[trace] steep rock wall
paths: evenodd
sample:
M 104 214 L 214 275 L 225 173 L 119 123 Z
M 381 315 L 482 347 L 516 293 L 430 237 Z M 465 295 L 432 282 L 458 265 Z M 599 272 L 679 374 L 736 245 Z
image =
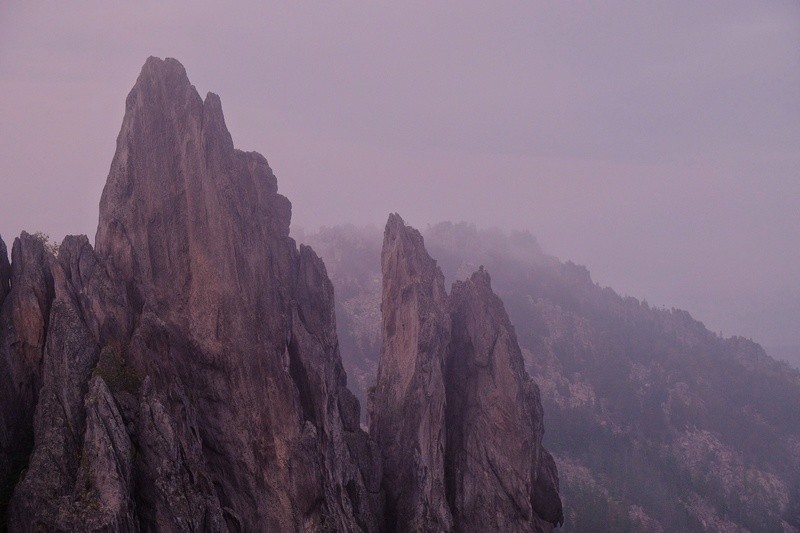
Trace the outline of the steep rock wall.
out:
M 370 431 L 382 448 L 388 530 L 462 531 L 550 531 L 563 520 L 555 463 L 542 446 L 543 416 L 538 389 L 526 372 L 516 336 L 500 299 L 492 292 L 488 273 L 481 267 L 467 282 L 456 282 L 448 298 L 441 271 L 425 249 L 422 236 L 394 213 L 387 222 L 382 253 L 383 292 L 381 307 L 383 318 L 383 341 L 376 385 L 370 399 Z
M 373 478 L 381 473 L 374 444 L 352 420 L 358 420 L 358 403 L 349 394 L 339 355 L 333 311 L 333 291 L 323 264 L 310 248 L 298 249 L 288 234 L 292 204 L 277 192 L 277 180 L 262 155 L 236 150 L 224 122 L 220 100 L 212 93 L 202 100 L 177 60 L 149 58 L 127 99 L 125 115 L 101 204 L 95 252 L 84 237 L 68 237 L 56 257 L 40 255 L 28 261 L 25 235 L 15 246 L 10 291 L 3 301 L 3 350 L 1 363 L 14 367 L 1 375 L 17 379 L 3 405 L 25 405 L 36 416 L 28 416 L 35 443 L 26 476 L 17 484 L 8 513 L 9 528 L 124 530 L 376 530 L 380 521 L 381 493 Z M 21 426 L 16 421 L 4 422 L 4 428 Z

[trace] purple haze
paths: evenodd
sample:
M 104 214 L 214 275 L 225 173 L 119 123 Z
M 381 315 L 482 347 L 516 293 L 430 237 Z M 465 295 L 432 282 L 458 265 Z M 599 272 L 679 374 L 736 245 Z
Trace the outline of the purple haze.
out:
M 415 227 L 446 219 L 473 221 L 479 225 L 530 229 L 550 253 L 588 266 L 598 282 L 655 304 L 685 308 L 716 331 L 750 336 L 767 345 L 800 345 L 800 3 L 790 2 L 530 2 L 274 3 L 251 2 L 223 8 L 207 3 L 64 4 L 7 2 L 0 8 L 0 233 L 8 244 L 22 230 L 43 231 L 60 240 L 65 233 L 86 233 L 93 239 L 100 193 L 108 170 L 128 91 L 147 55 L 178 57 L 200 90 L 219 93 L 236 144 L 264 153 L 278 176 L 280 188 L 294 203 L 294 225 L 308 228 L 345 222 L 382 225 L 388 213 L 397 210 Z

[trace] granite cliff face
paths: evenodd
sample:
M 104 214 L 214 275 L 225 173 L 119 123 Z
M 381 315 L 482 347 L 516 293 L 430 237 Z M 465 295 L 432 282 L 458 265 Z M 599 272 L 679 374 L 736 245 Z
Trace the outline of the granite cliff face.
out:
M 25 232 L 13 242 L 12 251 L 12 263 L 9 264 L 6 246 L 0 238 L 0 512 L 5 516 L 8 502 L 16 482 L 24 468 L 33 445 L 33 416 L 41 384 L 41 367 L 47 328 L 53 296 L 53 282 L 50 265 L 51 261 L 41 242 Z
M 538 391 L 525 372 L 512 327 L 483 270 L 447 296 L 441 271 L 425 250 L 421 235 L 393 214 L 387 226 L 383 260 L 383 355 L 371 412 L 371 434 L 362 430 L 359 400 L 348 389 L 337 337 L 333 287 L 323 262 L 312 249 L 289 238 L 291 203 L 278 193 L 277 180 L 262 155 L 235 150 L 216 94 L 200 97 L 177 60 L 149 58 L 127 99 L 124 119 L 101 202 L 95 249 L 85 236 L 66 236 L 55 255 L 41 238 L 24 233 L 13 242 L 11 262 L 0 238 L 0 527 L 13 531 L 546 531 L 561 520 L 556 466 L 542 446 L 542 417 Z
M 500 299 L 492 292 L 488 273 L 481 268 L 468 281 L 455 283 L 449 298 L 445 291 L 442 272 L 427 252 L 420 232 L 405 225 L 399 215 L 391 215 L 386 225 L 382 255 L 383 291 L 382 300 L 383 336 L 377 382 L 370 399 L 370 431 L 379 442 L 383 458 L 387 528 L 398 531 L 550 531 L 563 521 L 555 463 L 541 444 L 543 433 L 542 409 L 538 389 L 527 374 L 516 336 Z
M 96 252 L 122 282 L 133 309 L 141 306 L 143 335 L 130 350 L 129 358 L 153 379 L 155 390 L 184 389 L 162 401 L 167 412 L 199 438 L 207 469 L 222 507 L 236 511 L 226 519 L 247 529 L 323 524 L 348 527 L 356 506 L 370 501 L 357 468 L 348 457 L 339 399 L 346 380 L 338 354 L 332 303 L 332 288 L 321 263 L 310 248 L 298 249 L 288 235 L 292 204 L 277 192 L 277 181 L 262 155 L 235 150 L 224 122 L 219 98 L 211 93 L 202 101 L 176 60 L 149 60 L 127 100 L 125 117 L 109 179 L 101 200 Z M 149 346 L 157 338 L 163 346 Z M 164 169 L 170 169 L 166 184 Z
M 543 446 L 543 414 L 538 388 L 526 372 L 522 355 L 515 333 L 501 301 L 492 291 L 489 274 L 481 267 L 468 280 L 454 283 L 451 295 L 452 338 L 446 368 L 447 405 L 447 433 L 448 491 L 457 529 L 464 531 L 529 531 L 533 523 L 540 529 L 548 529 L 548 523 L 561 525 L 563 521 L 556 468 Z
M 292 204 L 277 192 L 277 181 L 262 155 L 237 151 L 225 126 L 219 98 L 211 93 L 203 101 L 176 60 L 149 58 L 127 100 L 125 116 L 101 204 L 95 251 L 85 237 L 67 237 L 55 258 L 27 234 L 15 241 L 10 272 L 3 244 L 0 263 L 2 418 L 0 425 L 0 472 L 7 494 L 13 489 L 6 516 L 9 530 L 183 531 L 376 530 L 381 522 L 380 458 L 374 443 L 358 426 L 359 404 L 347 389 L 335 329 L 332 288 L 323 263 L 309 247 L 297 247 L 288 234 Z
M 421 235 L 415 230 L 406 226 L 398 215 L 394 214 L 389 217 L 384 236 L 384 245 L 381 259 L 383 276 L 383 297 L 382 301 L 383 337 L 377 381 L 370 407 L 370 432 L 377 439 L 383 455 L 384 485 L 387 495 L 386 521 L 398 531 L 447 531 L 452 529 L 452 519 L 445 495 L 445 388 L 443 375 L 450 334 L 450 323 L 443 275 L 425 250 Z

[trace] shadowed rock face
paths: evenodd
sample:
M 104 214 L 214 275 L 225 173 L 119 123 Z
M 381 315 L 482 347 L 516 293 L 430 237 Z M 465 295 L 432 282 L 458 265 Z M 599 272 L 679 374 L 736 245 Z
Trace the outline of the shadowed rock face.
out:
M 25 467 L 33 444 L 33 419 L 41 381 L 40 367 L 42 362 L 53 293 L 53 281 L 49 256 L 38 239 L 24 232 L 14 243 L 12 249 L 12 266 L 8 262 L 4 243 L 0 248 L 0 297 L 1 304 L 0 311 L 0 513 L 4 513 L 14 486 Z
M 1 306 L 10 289 L 11 267 L 8 259 L 7 248 L 0 235 L 0 306 Z
M 452 522 L 445 496 L 444 473 L 445 429 L 445 392 L 443 373 L 450 328 L 443 274 L 425 250 L 421 234 L 406 225 L 398 215 L 392 214 L 386 226 L 382 256 L 383 286 L 382 312 L 383 318 L 383 336 L 380 365 L 370 413 L 370 433 L 378 442 L 383 454 L 384 486 L 387 496 L 386 516 L 389 528 L 398 531 L 436 531 L 452 529 Z
M 322 262 L 308 246 L 298 250 L 288 233 L 292 205 L 277 192 L 277 181 L 263 156 L 234 149 L 216 94 L 201 99 L 178 61 L 149 58 L 127 100 L 125 116 L 103 196 L 94 252 L 85 237 L 67 237 L 55 259 L 38 247 L 34 258 L 26 235 L 15 243 L 10 292 L 0 263 L 0 296 L 4 296 L 2 337 L 2 379 L 14 378 L 14 387 L 3 388 L 3 406 L 28 405 L 35 444 L 26 476 L 17 484 L 7 517 L 10 530 L 181 530 L 377 530 L 382 509 L 379 456 L 374 443 L 357 425 L 359 405 L 346 388 L 333 317 L 333 291 Z M 26 422 L 4 420 L 0 437 L 6 478 L 9 436 Z
M 55 257 L 38 239 L 25 233 L 13 243 L 11 264 L 0 240 L 0 518 L 10 531 L 419 531 L 546 530 L 561 517 L 557 472 L 552 458 L 541 447 L 541 411 L 537 390 L 524 371 L 512 327 L 483 270 L 447 297 L 441 271 L 425 250 L 421 235 L 393 214 L 386 228 L 383 256 L 383 348 L 378 381 L 371 405 L 371 436 L 359 428 L 360 404 L 347 388 L 335 326 L 333 289 L 322 260 L 307 245 L 298 247 L 288 235 L 292 204 L 277 192 L 277 181 L 263 156 L 234 149 L 216 94 L 201 98 L 176 60 L 149 58 L 126 101 L 126 111 L 101 204 L 95 251 L 85 236 L 66 236 Z
M 456 529 L 463 531 L 530 531 L 537 518 L 559 524 L 563 521 L 555 471 L 556 487 L 547 486 L 544 475 L 536 490 L 542 459 L 543 416 L 538 389 L 527 373 L 515 333 L 500 299 L 492 292 L 489 275 L 482 267 L 467 280 L 453 285 L 450 301 L 452 335 L 446 373 L 447 405 L 447 455 L 448 491 Z
M 165 399 L 165 408 L 179 421 L 189 402 L 189 426 L 195 425 L 207 452 L 206 459 L 224 506 L 232 508 L 248 528 L 294 524 L 290 495 L 284 489 L 290 485 L 289 463 L 293 454 L 288 443 L 303 438 L 303 418 L 295 384 L 289 372 L 293 289 L 299 254 L 287 236 L 291 204 L 277 193 L 276 180 L 262 156 L 235 151 L 223 121 L 219 99 L 212 94 L 201 100 L 178 61 L 149 59 L 127 100 L 125 115 L 109 177 L 101 199 L 96 254 L 124 284 L 133 308 L 141 306 L 143 322 L 133 336 L 129 358 L 151 378 L 157 391 L 175 388 L 180 401 Z M 257 505 L 259 495 L 271 502 L 269 506 Z M 147 346 L 156 338 L 158 346 Z
M 371 397 L 370 431 L 382 448 L 387 506 L 387 528 L 399 531 L 415 530 L 496 531 L 549 531 L 563 520 L 555 463 L 541 444 L 543 434 L 542 411 L 538 389 L 526 372 L 516 336 L 500 299 L 492 292 L 488 273 L 482 268 L 467 281 L 454 284 L 450 298 L 445 292 L 442 273 L 425 250 L 421 234 L 404 224 L 399 215 L 391 215 L 385 230 L 382 257 L 383 287 L 383 343 L 376 387 Z

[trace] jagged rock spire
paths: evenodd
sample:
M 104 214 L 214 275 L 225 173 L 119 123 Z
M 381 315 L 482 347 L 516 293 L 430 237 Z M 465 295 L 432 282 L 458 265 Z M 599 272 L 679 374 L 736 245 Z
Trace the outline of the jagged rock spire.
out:
M 277 180 L 262 155 L 236 150 L 226 127 L 219 98 L 211 92 L 202 100 L 178 61 L 149 58 L 128 98 L 116 151 L 101 201 L 95 252 L 85 236 L 64 238 L 56 258 L 36 238 L 23 233 L 14 243 L 10 267 L 0 240 L 0 499 L 9 530 L 178 531 L 431 531 L 541 528 L 561 518 L 555 466 L 541 446 L 541 412 L 535 387 L 525 373 L 510 323 L 483 270 L 447 297 L 441 271 L 425 250 L 421 235 L 393 214 L 386 227 L 382 264 L 384 284 L 382 359 L 371 411 L 371 436 L 358 428 L 359 404 L 347 389 L 335 329 L 333 289 L 324 265 L 311 248 L 297 245 L 288 235 L 292 204 L 277 192 Z
M 381 263 L 383 274 L 383 337 L 380 363 L 370 419 L 370 432 L 380 445 L 383 457 L 384 485 L 387 496 L 386 516 L 389 529 L 396 531 L 446 531 L 452 528 L 450 512 L 446 502 L 444 477 L 445 399 L 443 372 L 450 330 L 443 274 L 425 250 L 423 240 L 419 232 L 405 224 L 399 215 L 391 214 L 386 225 Z
M 537 515 L 537 509 L 550 510 L 540 496 L 533 496 L 542 462 L 543 415 L 538 388 L 527 373 L 515 333 L 502 302 L 493 292 L 488 272 L 481 267 L 468 280 L 454 283 L 450 298 L 450 314 L 452 321 L 452 337 L 445 375 L 447 395 L 447 468 L 448 490 L 456 528 L 460 531 L 529 531 L 543 518 Z M 552 523 L 561 522 L 557 487 L 553 496 L 546 489 L 542 493 L 555 498 L 558 508 L 546 514 Z
M 374 443 L 357 425 L 358 403 L 348 392 L 339 354 L 333 311 L 333 290 L 322 262 L 310 248 L 299 249 L 288 235 L 292 204 L 277 192 L 277 180 L 262 155 L 236 150 L 224 122 L 220 98 L 210 93 L 202 100 L 177 60 L 149 58 L 129 95 L 115 154 L 101 201 L 95 253 L 85 237 L 64 239 L 57 259 L 50 257 L 57 282 L 44 356 L 41 399 L 36 406 L 35 445 L 26 479 L 17 486 L 9 514 L 11 528 L 64 529 L 259 531 L 319 530 L 376 531 L 380 518 L 380 468 Z M 111 442 L 116 454 L 105 453 L 102 448 Z
M 543 419 L 538 389 L 526 372 L 514 330 L 499 298 L 492 292 L 489 274 L 482 267 L 468 280 L 454 284 L 450 298 L 446 295 L 442 273 L 425 249 L 421 235 L 393 213 L 386 224 L 382 256 L 383 290 L 383 340 L 377 382 L 371 398 L 370 431 L 382 448 L 387 507 L 387 528 L 398 531 L 547 531 L 563 521 L 554 462 L 542 445 Z

